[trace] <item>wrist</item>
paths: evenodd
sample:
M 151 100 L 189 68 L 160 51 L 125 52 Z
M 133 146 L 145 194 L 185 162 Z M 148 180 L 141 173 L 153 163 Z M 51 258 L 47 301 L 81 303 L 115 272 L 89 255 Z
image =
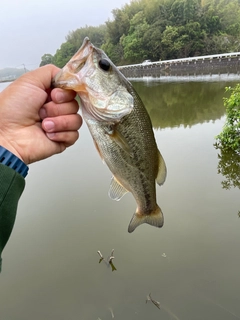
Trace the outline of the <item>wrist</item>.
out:
M 11 141 L 15 141 L 15 138 L 14 138 L 7 140 L 4 138 L 4 133 L 0 132 L 0 146 L 1 146 L 12 153 L 21 160 L 26 163 L 20 154 L 18 153 L 17 148 L 13 145 L 15 144 L 17 143 L 14 143 L 8 142 Z
M 0 145 L 0 164 L 6 165 L 14 170 L 25 178 L 28 172 L 28 167 L 22 160 L 9 150 L 4 147 Z

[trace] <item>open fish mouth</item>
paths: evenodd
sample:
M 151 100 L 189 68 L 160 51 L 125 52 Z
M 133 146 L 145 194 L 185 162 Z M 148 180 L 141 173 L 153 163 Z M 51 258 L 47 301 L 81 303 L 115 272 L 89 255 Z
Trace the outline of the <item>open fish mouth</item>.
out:
M 94 47 L 90 41 L 89 38 L 86 37 L 83 42 L 81 47 L 80 48 L 76 53 L 54 78 L 53 77 L 52 83 L 52 87 L 56 88 L 57 87 L 64 89 L 72 89 L 77 92 L 80 91 L 84 91 L 83 85 L 81 84 L 80 83 L 79 74 L 78 74 L 84 66 L 87 60 L 91 54 L 93 50 Z

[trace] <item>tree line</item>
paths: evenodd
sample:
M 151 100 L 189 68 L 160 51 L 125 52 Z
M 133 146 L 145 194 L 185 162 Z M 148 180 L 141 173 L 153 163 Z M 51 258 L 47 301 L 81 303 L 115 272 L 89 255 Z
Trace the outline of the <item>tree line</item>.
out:
M 76 30 L 71 32 L 66 36 L 66 40 L 56 52 L 55 55 L 48 54 L 42 55 L 40 66 L 50 63 L 63 67 L 66 63 L 80 47 L 85 37 L 88 36 L 93 44 L 97 47 L 101 47 L 110 58 L 117 65 L 121 65 L 139 63 L 146 59 L 150 59 L 154 61 L 220 53 L 240 51 L 240 0 L 133 0 L 128 4 L 124 5 L 121 9 L 112 10 L 113 18 L 104 24 L 97 27 L 89 26 L 82 27 Z

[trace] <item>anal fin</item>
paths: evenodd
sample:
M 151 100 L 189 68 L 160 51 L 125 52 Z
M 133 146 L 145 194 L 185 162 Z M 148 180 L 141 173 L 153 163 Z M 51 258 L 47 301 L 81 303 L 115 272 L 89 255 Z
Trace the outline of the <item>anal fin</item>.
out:
M 120 184 L 117 181 L 113 176 L 112 178 L 109 191 L 108 193 L 109 197 L 113 200 L 119 201 L 128 191 Z

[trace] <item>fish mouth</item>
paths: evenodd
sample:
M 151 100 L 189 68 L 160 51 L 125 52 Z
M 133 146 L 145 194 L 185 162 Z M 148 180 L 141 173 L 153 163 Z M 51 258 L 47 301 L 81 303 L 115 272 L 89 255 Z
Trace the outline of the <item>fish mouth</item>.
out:
M 81 71 L 92 52 L 94 47 L 90 41 L 88 37 L 86 37 L 83 42 L 81 47 L 80 48 L 76 53 L 62 69 L 56 75 L 52 80 L 52 87 L 57 88 L 68 89 L 76 91 L 76 92 L 85 91 L 85 85 L 80 81 L 79 72 Z

